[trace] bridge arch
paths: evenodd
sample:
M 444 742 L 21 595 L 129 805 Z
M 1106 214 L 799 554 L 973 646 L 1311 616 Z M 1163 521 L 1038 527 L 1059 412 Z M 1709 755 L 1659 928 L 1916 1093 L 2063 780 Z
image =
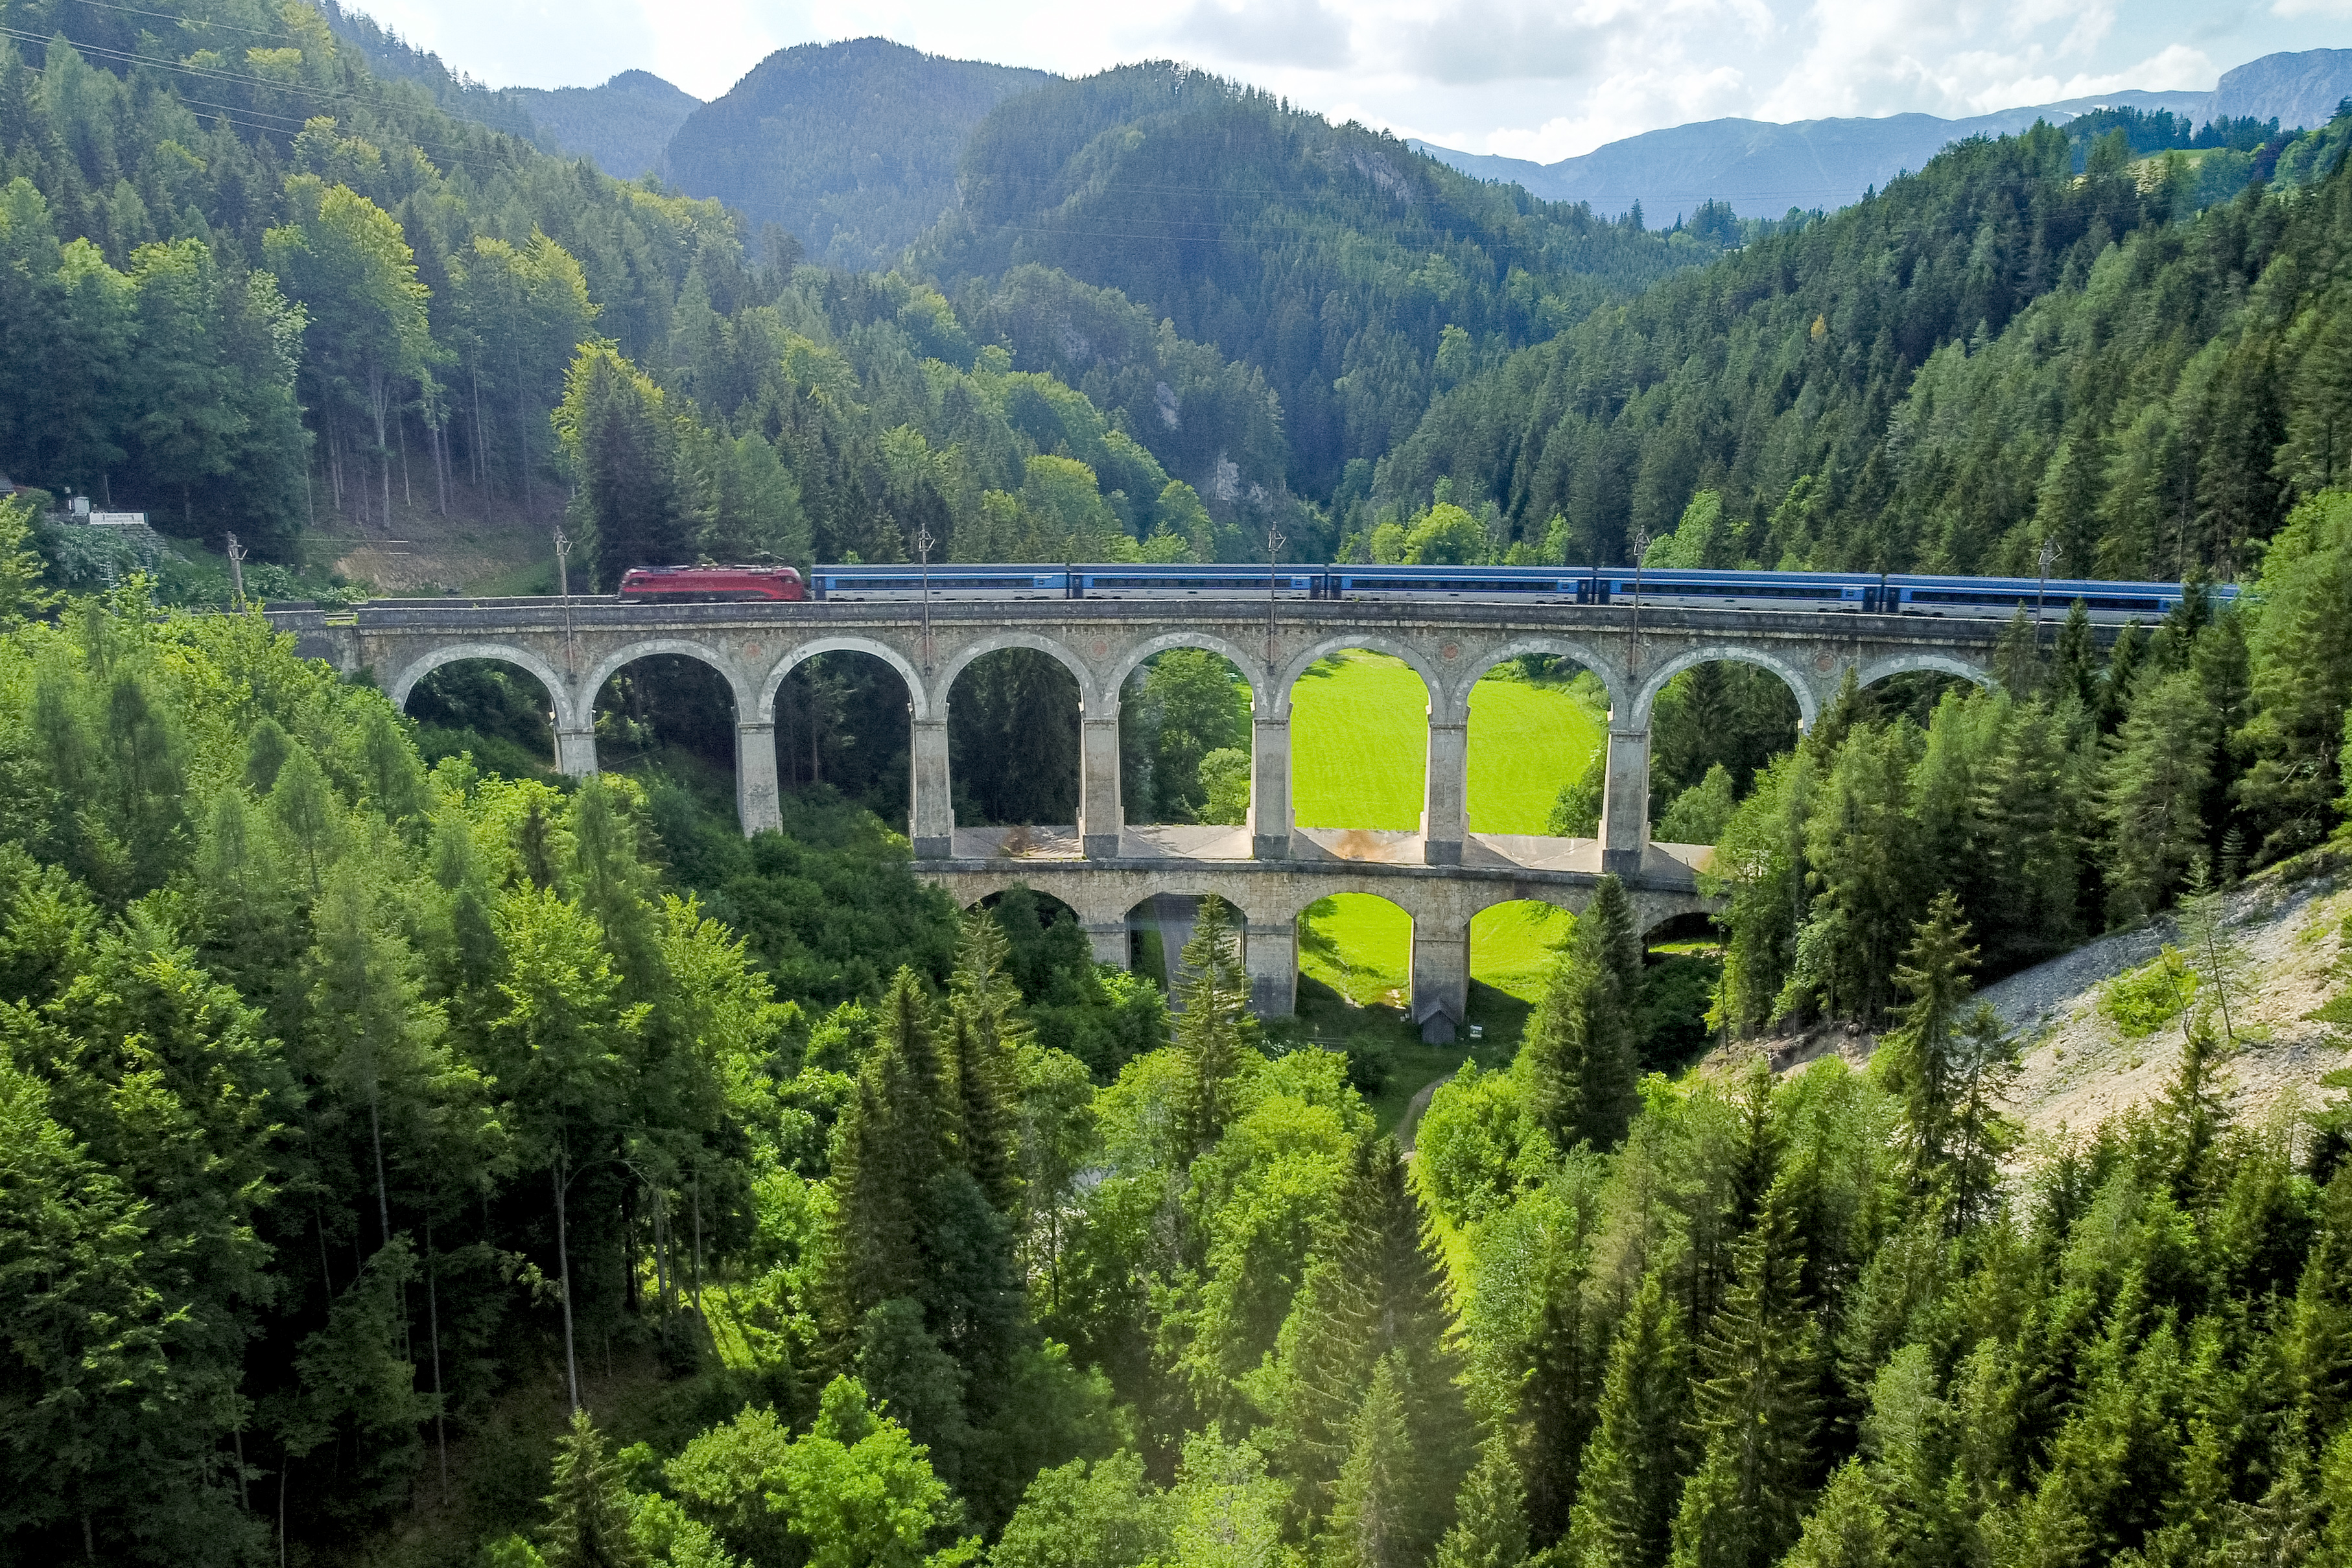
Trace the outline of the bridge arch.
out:
M 852 652 L 868 654 L 882 660 L 899 674 L 907 685 L 912 718 L 919 723 L 930 717 L 930 694 L 912 663 L 896 649 L 877 640 L 847 633 L 817 638 L 791 647 L 763 677 L 756 706 L 759 723 L 774 723 L 778 691 L 790 671 L 810 659 L 826 653 Z
M 925 706 L 931 716 L 943 715 L 956 680 L 969 664 L 988 653 L 1013 649 L 1028 649 L 1047 654 L 1069 670 L 1076 683 L 1083 712 L 1090 716 L 1108 716 L 1097 713 L 1097 685 L 1092 669 L 1068 646 L 1051 638 L 1023 631 L 1001 630 L 980 636 L 959 647 L 940 666 L 933 678 L 931 694 Z M 1114 686 L 1109 699 L 1115 704 L 1118 691 Z
M 1160 634 L 1145 640 L 1121 656 L 1101 674 L 1103 690 L 1114 694 L 1122 693 L 1126 680 L 1141 664 L 1158 653 L 1179 648 L 1192 648 L 1217 653 L 1234 666 L 1251 688 L 1253 712 L 1262 717 L 1268 712 L 1263 658 L 1254 659 L 1229 640 L 1204 631 L 1180 631 Z
M 488 660 L 518 666 L 540 680 L 550 695 L 558 730 L 578 728 L 572 688 L 551 664 L 523 647 L 505 643 L 468 642 L 437 646 L 419 654 L 399 672 L 386 690 L 394 707 L 404 711 L 416 686 L 434 671 L 451 664 L 476 659 Z
M 738 665 L 719 648 L 689 638 L 646 638 L 614 650 L 600 660 L 582 685 L 583 703 L 592 708 L 608 679 L 628 664 L 651 655 L 670 654 L 688 657 L 715 670 L 727 684 L 734 699 L 738 724 L 750 722 L 758 706 L 759 695 Z
M 1726 643 L 1691 648 L 1675 655 L 1645 677 L 1632 706 L 1628 728 L 1645 730 L 1657 696 L 1674 676 L 1700 664 L 1717 662 L 1745 663 L 1772 671 L 1789 686 L 1798 704 L 1801 724 L 1809 730 L 1818 717 L 1819 704 L 1810 678 L 1801 670 L 1765 648 L 1748 644 Z
M 1391 655 L 1408 664 L 1420 676 L 1433 707 L 1445 700 L 1446 684 L 1424 653 L 1409 642 L 1374 632 L 1352 631 L 1320 640 L 1293 658 L 1282 672 L 1273 695 L 1272 717 L 1288 717 L 1292 705 L 1292 692 L 1309 668 L 1325 658 L 1355 648 Z
M 1953 674 L 1988 691 L 2000 689 L 2000 683 L 1984 668 L 1958 655 L 1933 650 L 1909 650 L 1884 655 L 1862 666 L 1857 673 L 1857 685 L 1865 688 L 1882 680 L 1902 674 L 1931 672 Z
M 1612 711 L 1623 704 L 1626 674 L 1590 644 L 1570 638 L 1546 634 L 1517 637 L 1489 652 L 1481 653 L 1445 694 L 1446 712 L 1457 721 L 1466 718 L 1469 696 L 1475 685 L 1493 670 L 1525 654 L 1537 653 L 1570 659 L 1590 672 L 1604 685 Z

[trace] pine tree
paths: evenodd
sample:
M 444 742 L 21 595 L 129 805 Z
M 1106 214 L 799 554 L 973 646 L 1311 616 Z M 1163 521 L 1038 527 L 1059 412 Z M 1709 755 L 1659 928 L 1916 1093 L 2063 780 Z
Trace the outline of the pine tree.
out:
M 1182 1071 L 1172 1110 L 1180 1146 L 1187 1162 L 1212 1148 L 1238 1111 L 1246 1067 L 1256 1058 L 1255 1021 L 1246 1013 L 1249 990 L 1227 904 L 1212 894 L 1200 900 L 1193 934 L 1182 949 L 1177 990 L 1183 1002 L 1171 1033 Z
M 1521 1476 L 1507 1434 L 1496 1433 L 1481 1445 L 1479 1459 L 1466 1479 L 1456 1504 L 1456 1523 L 1441 1541 L 1434 1568 L 1517 1568 L 1528 1556 L 1528 1530 Z
M 644 1568 L 645 1559 L 631 1532 L 631 1508 L 618 1464 L 606 1456 L 604 1438 L 584 1409 L 573 1413 L 570 1431 L 559 1440 L 552 1468 L 552 1490 L 542 1501 L 550 1519 L 540 1533 L 544 1568 Z
M 1684 1466 L 1690 1385 L 1687 1348 L 1661 1279 L 1653 1272 L 1633 1300 L 1612 1347 L 1594 1432 L 1581 1467 L 1578 1497 L 1568 1534 L 1590 1568 L 1658 1568 L 1666 1559 Z
M 1584 1141 L 1603 1151 L 1621 1142 L 1634 1108 L 1639 1046 L 1639 1000 L 1643 972 L 1642 946 L 1630 898 L 1617 878 L 1604 875 L 1555 966 L 1537 1018 L 1531 1021 L 1518 1067 L 1534 1118 L 1563 1150 Z
M 1899 1027 L 1886 1038 L 1887 1082 L 1904 1102 L 1904 1137 L 1912 1191 L 1924 1197 L 1947 1177 L 1960 1073 L 1956 1047 L 1969 992 L 1968 972 L 1973 968 L 1978 949 L 1966 944 L 1969 930 L 1953 894 L 1937 894 L 1927 919 L 1915 928 L 1915 939 L 1895 977 L 1911 996 Z
M 1704 1458 L 1684 1489 L 1673 1531 L 1670 1560 L 1675 1568 L 1769 1568 L 1794 1543 L 1811 1487 L 1820 1369 L 1814 1322 L 1798 1291 L 1803 1263 L 1790 1210 L 1769 1200 L 1756 1228 L 1740 1245 L 1740 1275 L 1709 1332 L 1699 1359 L 1706 1376 L 1695 1390 L 1696 1428 L 1704 1440 Z
M 1380 1359 L 1349 1427 L 1349 1451 L 1340 1474 L 1322 1559 L 1324 1568 L 1418 1568 L 1427 1562 L 1434 1538 L 1428 1527 L 1430 1510 L 1405 1414 L 1396 1354 Z
M 2102 779 L 2103 806 L 2107 826 L 2105 858 L 2109 919 L 2117 925 L 2135 923 L 2158 909 L 2202 849 L 2208 834 L 2204 813 L 2216 727 L 2198 676 L 2184 670 L 2142 685 L 2125 724 L 2111 744 Z

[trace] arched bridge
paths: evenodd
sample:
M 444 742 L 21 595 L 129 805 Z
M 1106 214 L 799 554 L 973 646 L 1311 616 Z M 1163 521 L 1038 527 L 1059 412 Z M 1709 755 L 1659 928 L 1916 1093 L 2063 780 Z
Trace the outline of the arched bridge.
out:
M 1557 604 L 1284 601 L 1271 612 L 1265 599 L 1000 601 L 868 602 L 654 604 L 541 599 L 372 601 L 352 612 L 271 612 L 272 622 L 297 634 L 300 651 L 373 679 L 399 705 L 431 671 L 459 659 L 496 659 L 530 672 L 549 692 L 561 770 L 578 777 L 596 771 L 593 704 L 606 679 L 635 659 L 679 653 L 713 667 L 731 688 L 737 718 L 739 813 L 747 834 L 779 823 L 775 704 L 785 674 L 818 653 L 854 652 L 884 660 L 905 680 L 912 735 L 908 831 L 919 873 L 970 904 L 1018 880 L 1078 910 L 1102 958 L 1126 961 L 1126 911 L 1155 893 L 1219 894 L 1243 912 L 1260 1008 L 1286 1012 L 1294 994 L 1296 914 L 1328 893 L 1377 892 L 1415 916 L 1415 1013 L 1437 1030 L 1461 1016 L 1467 987 L 1467 921 L 1484 906 L 1518 897 L 1580 909 L 1604 872 L 1625 879 L 1649 924 L 1706 907 L 1694 873 L 1708 851 L 1649 841 L 1650 713 L 1665 684 L 1684 669 L 1719 659 L 1761 665 L 1786 682 L 1808 727 L 1852 672 L 1864 685 L 1901 672 L 1942 671 L 1989 685 L 1999 621 L 1794 612 Z M 1528 653 L 1565 657 L 1594 674 L 1610 696 L 1606 792 L 1598 841 L 1475 835 L 1465 826 L 1470 689 L 1494 666 Z M 1391 833 L 1295 826 L 1291 803 L 1291 689 L 1311 664 L 1349 648 L 1390 653 L 1417 671 L 1429 694 L 1425 798 L 1418 831 Z M 1153 653 L 1183 646 L 1225 656 L 1251 686 L 1254 733 L 1251 806 L 1245 829 L 1135 829 L 1123 823 L 1118 705 L 1126 677 Z M 1005 648 L 1032 648 L 1061 663 L 1076 680 L 1081 705 L 1080 821 L 1066 830 L 957 830 L 949 779 L 948 702 L 956 677 L 974 658 Z

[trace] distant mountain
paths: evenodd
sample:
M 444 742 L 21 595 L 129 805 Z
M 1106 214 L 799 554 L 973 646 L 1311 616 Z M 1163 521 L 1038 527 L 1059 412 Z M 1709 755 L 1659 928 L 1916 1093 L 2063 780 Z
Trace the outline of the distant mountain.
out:
M 1782 124 L 1739 119 L 1718 120 L 1646 132 L 1552 164 L 1468 153 L 1415 141 L 1414 147 L 1476 178 L 1512 181 L 1547 200 L 1590 202 L 1603 215 L 1619 215 L 1639 202 L 1647 221 L 1663 225 L 1710 200 L 1727 202 L 1742 216 L 1778 216 L 1790 208 L 1835 210 L 1906 171 L 1917 171 L 1943 147 L 1972 136 L 2013 134 L 2043 119 L 2058 124 L 2099 108 L 2127 107 L 2204 121 L 2223 118 L 2278 119 L 2285 128 L 2324 125 L 2352 89 L 2352 50 L 2320 50 L 2268 56 L 2226 73 L 2215 92 L 2120 91 L 1952 120 L 1920 114 L 1820 120 Z
M 689 194 L 718 198 L 747 214 L 754 227 L 772 221 L 800 237 L 811 259 L 848 269 L 887 267 L 955 202 L 957 163 L 971 128 L 1007 98 L 1057 79 L 1043 71 L 946 59 L 877 37 L 841 43 L 799 46 L 772 54 L 719 99 L 693 110 L 672 135 L 659 172 Z
M 2204 118 L 2278 119 L 2284 129 L 2326 125 L 2334 116 L 2338 103 L 2352 93 L 2352 49 L 2319 49 L 2271 55 L 2232 69 L 2222 77 Z
M 604 174 L 632 180 L 656 168 L 674 132 L 703 101 L 649 72 L 633 69 L 621 72 L 598 88 L 511 89 L 509 95 L 520 101 L 541 130 L 543 138 L 568 154 L 589 157 Z
M 1780 124 L 1743 119 L 1725 119 L 1649 131 L 1552 164 L 1461 152 L 1417 141 L 1420 150 L 1477 178 L 1516 181 L 1534 194 L 1555 201 L 1587 202 L 1601 215 L 1620 216 L 1639 201 L 1648 223 L 1664 225 L 1709 201 L 1722 201 L 1745 216 L 1779 216 L 1791 208 L 1837 210 L 1905 172 L 1919 170 L 1942 148 L 1970 136 L 2015 134 L 2044 118 L 2058 122 L 2105 105 L 2200 114 L 2212 94 L 2128 91 L 1958 120 L 1912 113 L 1879 118 L 1840 118 Z

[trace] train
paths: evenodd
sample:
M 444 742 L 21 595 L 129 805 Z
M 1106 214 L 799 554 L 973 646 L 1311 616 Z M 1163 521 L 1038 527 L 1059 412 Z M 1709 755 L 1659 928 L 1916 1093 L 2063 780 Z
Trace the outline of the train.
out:
M 799 601 L 810 597 L 802 573 L 790 567 L 751 565 L 706 566 L 696 565 L 631 569 L 623 575 L 617 596 L 625 602 L 693 601 Z
M 806 577 L 790 567 L 750 565 L 639 568 L 625 573 L 619 590 L 624 601 L 823 601 L 1013 600 L 1273 597 L 1328 601 L 1430 601 L 1768 610 L 2007 618 L 2021 606 L 2063 614 L 2079 601 L 2096 622 L 2161 619 L 2200 591 L 2218 608 L 2236 600 L 2234 585 L 2196 588 L 2181 583 L 1914 575 L 1634 569 L 1631 567 L 1479 567 L 1104 563 L 1059 565 L 816 565 Z
M 1113 564 L 1052 566 L 979 564 L 920 569 L 914 566 L 818 565 L 810 572 L 809 595 L 816 601 L 998 599 L 1002 600 L 1273 597 L 1332 601 L 1428 600 L 1561 604 L 1809 611 L 2006 619 L 2021 606 L 2063 613 L 2079 599 L 2095 622 L 2161 619 L 2199 589 L 2180 583 L 1946 576 L 1634 569 L 1631 567 L 1451 567 L 1282 564 L 1276 565 Z M 2202 588 L 2216 609 L 2236 600 L 2234 585 Z

